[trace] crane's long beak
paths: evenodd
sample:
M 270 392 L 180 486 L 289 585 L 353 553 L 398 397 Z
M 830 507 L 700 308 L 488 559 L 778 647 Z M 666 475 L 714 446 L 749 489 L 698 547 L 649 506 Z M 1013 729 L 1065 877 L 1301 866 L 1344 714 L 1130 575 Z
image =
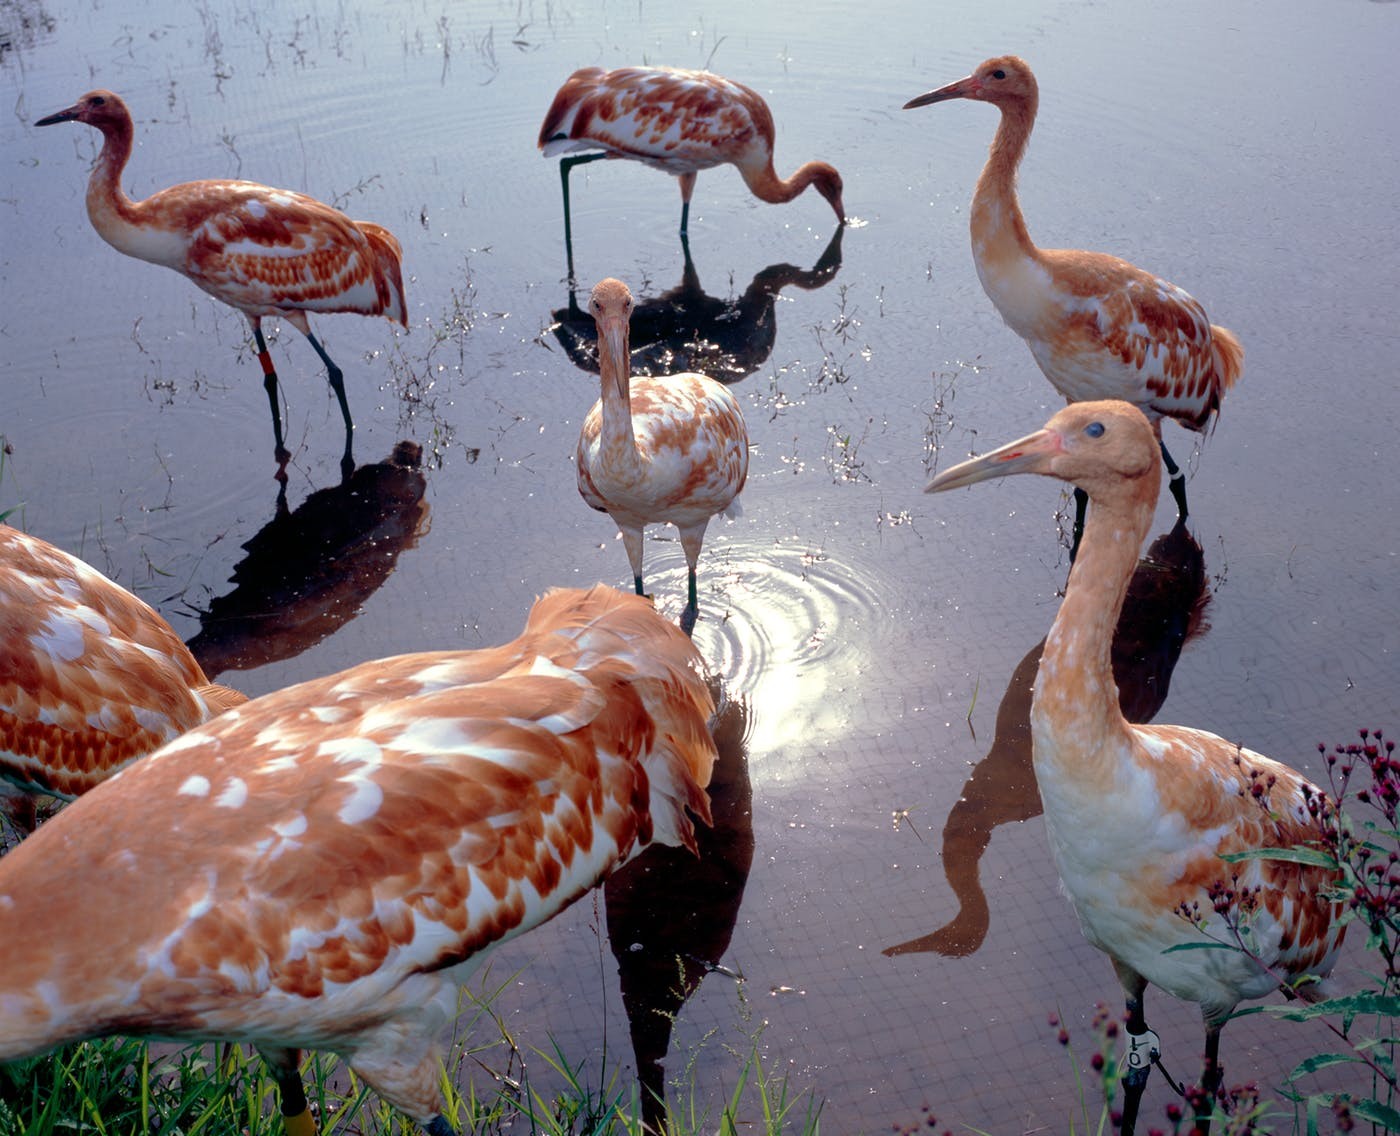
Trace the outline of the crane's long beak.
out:
M 983 480 L 1022 473 L 1048 473 L 1050 460 L 1064 452 L 1062 440 L 1057 431 L 1042 429 L 981 456 L 961 463 L 939 473 L 925 488 L 925 492 L 937 492 L 970 485 Z
M 600 377 L 604 382 L 613 382 L 622 394 L 626 395 L 629 383 L 630 363 L 629 324 L 625 319 L 605 318 L 597 321 Z
M 63 110 L 49 115 L 35 122 L 35 126 L 46 126 L 64 122 L 73 121 L 79 116 L 80 105 L 75 105 Z
M 911 99 L 904 105 L 903 109 L 911 109 L 942 101 L 960 98 L 977 98 L 982 87 L 974 76 L 968 76 L 954 82 Z

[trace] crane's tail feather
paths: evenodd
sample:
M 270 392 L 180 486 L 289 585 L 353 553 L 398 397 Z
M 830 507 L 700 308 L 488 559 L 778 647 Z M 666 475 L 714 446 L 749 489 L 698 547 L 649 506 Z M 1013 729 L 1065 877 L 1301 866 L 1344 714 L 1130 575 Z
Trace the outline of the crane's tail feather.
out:
M 1219 394 L 1222 395 L 1232 388 L 1242 375 L 1245 355 L 1244 348 L 1237 336 L 1228 329 L 1212 324 L 1212 349 L 1219 386 Z
M 375 279 L 380 311 L 386 317 L 407 328 L 406 303 L 401 270 L 402 248 L 396 237 L 387 229 L 372 222 L 356 221 L 355 226 L 362 232 L 374 253 L 375 261 Z

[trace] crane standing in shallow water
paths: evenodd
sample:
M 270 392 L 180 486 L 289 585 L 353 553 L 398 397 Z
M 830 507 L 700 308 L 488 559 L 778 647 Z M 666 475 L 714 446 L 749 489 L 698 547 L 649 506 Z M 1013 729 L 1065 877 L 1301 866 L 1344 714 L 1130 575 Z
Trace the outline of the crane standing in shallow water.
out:
M 690 813 L 710 824 L 707 786 L 716 751 L 706 722 L 714 707 L 692 644 L 645 601 L 600 585 L 588 591 L 558 590 L 535 602 L 521 637 L 493 649 L 412 654 L 370 662 L 257 699 L 185 735 L 83 797 L 0 861 L 0 1062 L 28 1056 L 65 1042 L 115 1033 L 175 1040 L 229 1040 L 256 1045 L 274 1073 L 291 1136 L 315 1132 L 298 1073 L 300 1048 L 336 1051 L 366 1083 L 434 1136 L 455 1131 L 443 1112 L 441 1034 L 457 1013 L 459 990 L 495 946 L 548 920 L 653 841 L 696 849 Z
M 123 767 L 246 698 L 238 691 L 211 683 L 180 637 L 153 608 L 79 559 L 46 542 L 0 522 L 0 811 L 21 836 L 33 830 L 35 794 L 72 799 L 96 787 Z
M 1226 865 L 1220 855 L 1305 845 L 1317 837 L 1310 810 L 1321 797 L 1296 771 L 1205 731 L 1180 726 L 1128 724 L 1122 713 L 1112 672 L 1111 647 L 1127 588 L 1154 513 L 1161 476 L 1154 430 L 1140 410 L 1117 400 L 1072 403 L 1038 432 L 939 473 L 927 488 L 938 492 L 1012 474 L 1037 472 L 1084 488 L 1092 501 L 1078 554 L 1039 664 L 1031 709 L 1032 753 L 1051 851 L 1087 940 L 1109 955 L 1128 998 L 1129 1066 L 1159 1045 L 1144 1021 L 1143 998 L 1148 982 L 1201 1007 L 1206 1030 L 1203 1133 L 1223 1074 L 1218 1055 L 1220 1030 L 1239 1002 L 1280 988 L 1313 1002 L 1333 993 L 1326 978 L 1336 960 L 1343 935 L 1340 906 L 1325 897 L 1338 872 L 1294 862 L 1253 859 Z M 1228 928 L 1208 889 L 1234 872 L 1234 888 L 1253 907 L 1247 916 L 1258 962 L 1241 951 L 1168 949 L 1207 941 L 1183 912 L 1199 905 L 1206 935 L 1229 942 Z M 1150 1065 L 1142 1061 L 1125 1079 L 1124 1132 L 1131 1132 Z M 1268 789 L 1262 806 L 1255 787 Z
M 133 149 L 133 121 L 124 101 L 110 91 L 94 90 L 66 109 L 38 120 L 36 127 L 72 121 L 91 125 L 102 133 L 105 143 L 89 179 L 86 202 L 90 220 L 100 236 L 120 252 L 177 270 L 211 296 L 244 313 L 251 326 L 272 412 L 277 460 L 284 465 L 289 458 L 284 444 L 274 365 L 260 328 L 263 316 L 281 316 L 298 329 L 321 358 L 344 419 L 346 439 L 342 465 L 347 475 L 353 470 L 352 423 L 341 371 L 310 330 L 306 312 L 347 312 L 385 316 L 407 327 L 399 242 L 389 231 L 373 223 L 353 221 L 339 211 L 308 196 L 247 181 L 205 180 L 178 184 L 136 202 L 125 196 L 120 179 Z
M 643 536 L 646 523 L 673 523 L 678 529 L 688 568 L 688 602 L 679 623 L 689 635 L 698 615 L 697 566 L 708 521 L 717 513 L 736 515 L 748 468 L 748 431 L 738 402 L 725 386 L 701 374 L 691 373 L 630 380 L 629 323 L 633 307 L 632 295 L 623 282 L 610 278 L 594 286 L 589 305 L 596 322 L 601 393 L 581 428 L 576 457 L 578 491 L 588 505 L 611 516 L 622 534 L 638 595 L 643 595 Z
M 1209 321 L 1201 305 L 1182 289 L 1115 256 L 1088 251 L 1038 248 L 1031 240 L 1016 195 L 1015 176 L 1030 139 L 1038 108 L 1038 86 L 1029 65 L 1016 56 L 987 59 L 969 76 L 908 101 L 905 110 L 955 98 L 989 102 L 1001 111 L 1000 123 L 974 193 L 970 222 L 974 259 L 981 284 L 1009 327 L 1025 340 L 1042 372 L 1067 400 L 1122 399 L 1140 408 L 1152 423 L 1181 517 L 1187 514 L 1184 476 L 1162 442 L 1160 420 L 1166 416 L 1193 430 L 1204 431 L 1219 410 L 1222 397 L 1240 377 L 1245 353 L 1234 333 Z M 1076 489 L 1075 548 L 1082 530 L 1086 497 Z
M 629 67 L 611 70 L 593 67 L 578 70 L 559 88 L 541 126 L 538 144 L 546 158 L 562 156 L 560 166 L 570 280 L 574 278 L 568 177 L 572 166 L 606 158 L 634 159 L 678 178 L 683 201 L 679 234 L 687 236 L 689 207 L 698 172 L 724 164 L 734 164 L 755 197 L 776 204 L 792 201 L 811 184 L 830 203 L 840 223 L 845 221 L 842 180 L 835 168 L 824 162 L 807 162 L 785 180 L 775 173 L 773 155 L 776 133 L 771 111 L 760 95 L 747 86 L 711 73 L 658 67 Z

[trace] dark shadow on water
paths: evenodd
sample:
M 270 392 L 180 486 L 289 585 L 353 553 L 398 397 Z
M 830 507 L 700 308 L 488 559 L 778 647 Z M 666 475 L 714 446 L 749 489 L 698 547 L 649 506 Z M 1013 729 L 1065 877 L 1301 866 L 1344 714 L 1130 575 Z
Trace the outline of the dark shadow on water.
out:
M 884 949 L 885 956 L 933 951 L 954 958 L 976 952 L 986 936 L 990 919 L 988 901 L 980 879 L 980 860 L 997 826 L 1038 816 L 1042 810 L 1032 763 L 1029 717 L 1034 682 L 1045 640 L 1040 641 L 1017 665 L 998 708 L 993 741 L 986 756 L 978 763 L 949 814 L 943 832 L 942 859 L 947 880 L 961 907 L 948 924 L 927 935 Z M 1113 645 L 1112 660 L 1123 714 L 1130 722 L 1148 722 L 1157 714 L 1167 697 L 1171 676 L 1185 642 L 1206 630 L 1205 611 L 1209 597 L 1202 549 L 1179 519 L 1175 527 L 1155 540 L 1133 574 Z
M 782 262 L 761 270 L 741 295 L 727 300 L 706 294 L 701 285 L 687 246 L 681 284 L 651 299 L 638 295 L 630 325 L 632 375 L 659 376 L 689 372 L 701 373 L 724 383 L 735 383 L 758 369 L 770 357 L 776 337 L 776 301 L 784 287 L 791 286 L 816 291 L 834 279 L 841 265 L 841 245 L 845 227 L 840 225 L 813 268 L 803 269 Z M 592 316 L 577 304 L 577 294 L 571 289 L 567 308 L 554 311 L 552 331 L 575 366 L 587 372 L 598 373 L 596 330 Z
M 401 553 L 427 532 L 429 506 L 425 498 L 426 480 L 421 470 L 421 446 L 403 440 L 387 460 L 353 469 L 339 485 L 315 491 L 293 511 L 288 508 L 284 485 L 278 493 L 275 516 L 243 546 L 247 554 L 234 568 L 231 591 L 214 599 L 200 615 L 201 629 L 187 644 L 210 679 L 227 670 L 245 670 L 297 656 L 348 623 L 391 574 Z
M 683 848 L 655 845 L 610 877 L 604 888 L 609 942 L 618 966 L 623 1003 L 627 1015 L 643 1103 L 643 1119 L 651 1131 L 662 1132 L 665 1114 L 664 1062 L 677 1014 L 708 972 L 713 971 L 730 943 L 753 858 L 752 787 L 749 779 L 746 746 L 749 713 L 746 701 L 723 701 L 711 727 L 719 754 L 709 788 L 714 827 L 697 826 L 698 858 Z

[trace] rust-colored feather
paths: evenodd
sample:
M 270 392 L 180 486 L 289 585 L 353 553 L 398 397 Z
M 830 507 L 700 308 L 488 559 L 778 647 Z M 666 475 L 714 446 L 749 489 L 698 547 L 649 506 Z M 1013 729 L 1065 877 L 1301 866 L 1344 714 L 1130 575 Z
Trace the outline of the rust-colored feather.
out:
M 26 792 L 73 798 L 89 790 L 130 762 L 219 713 L 247 700 L 240 692 L 210 683 L 192 655 L 166 621 L 148 605 L 79 560 L 48 543 L 0 523 L 0 776 Z
M 435 1041 L 456 1010 L 457 989 L 492 946 L 550 918 L 650 841 L 694 845 L 687 809 L 708 820 L 705 786 L 716 754 L 706 723 L 713 706 L 692 646 L 646 602 L 602 587 L 551 593 L 537 603 L 520 638 L 484 651 L 422 653 L 371 662 L 255 700 L 191 732 L 82 799 L 0 863 L 0 1061 L 38 1051 L 64 1040 L 108 1033 L 245 1040 L 273 1051 L 311 1046 L 335 1050 L 391 1103 L 424 1123 L 440 1111 Z M 148 823 L 152 801 L 161 801 L 161 825 Z

